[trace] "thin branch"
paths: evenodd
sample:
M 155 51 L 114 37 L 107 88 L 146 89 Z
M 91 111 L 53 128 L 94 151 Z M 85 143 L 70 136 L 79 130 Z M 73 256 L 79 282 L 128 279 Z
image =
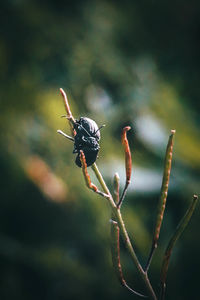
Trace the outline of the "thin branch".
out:
M 166 281 L 167 273 L 169 265 L 169 261 L 174 247 L 176 242 L 179 238 L 188 224 L 191 218 L 197 204 L 198 200 L 198 196 L 194 194 L 193 199 L 187 211 L 181 220 L 171 238 L 166 249 L 163 260 L 161 271 L 161 289 L 160 300 L 164 300 L 165 294 L 166 285 Z
M 171 130 L 171 134 L 169 137 L 168 144 L 166 150 L 165 160 L 164 165 L 164 170 L 162 183 L 160 196 L 158 204 L 158 210 L 156 223 L 153 237 L 151 250 L 149 255 L 145 269 L 146 273 L 147 272 L 151 263 L 152 258 L 156 248 L 157 248 L 158 238 L 159 240 L 160 231 L 163 219 L 166 203 L 167 198 L 168 190 L 170 175 L 172 159 L 173 146 L 173 142 L 175 131 L 176 130 Z
M 127 137 L 127 131 L 128 131 L 132 128 L 129 126 L 127 126 L 123 128 L 122 135 L 122 145 L 124 146 L 125 158 L 126 177 L 126 181 L 125 186 L 120 199 L 117 205 L 118 209 L 121 206 L 126 194 L 128 187 L 130 183 L 131 175 L 132 165 L 132 161 L 130 149 L 129 144 Z
M 67 118 L 71 121 L 69 122 L 72 122 L 74 126 L 75 123 L 75 120 L 71 112 L 69 104 L 66 93 L 64 91 L 61 87 L 60 90 L 60 91 L 63 98 L 65 109 L 67 114 Z
M 154 300 L 157 300 L 156 296 L 151 285 L 147 275 L 144 271 L 141 265 L 138 260 L 137 256 L 133 247 L 130 240 L 123 221 L 120 211 L 120 207 L 117 207 L 109 190 L 104 180 L 95 163 L 91 166 L 104 192 L 99 191 L 96 186 L 92 183 L 89 175 L 87 171 L 87 166 L 84 154 L 81 150 L 80 158 L 82 165 L 82 170 L 87 187 L 94 191 L 96 193 L 102 196 L 107 199 L 111 207 L 114 216 L 118 224 L 122 238 L 129 252 L 141 277 L 141 279 L 145 284 L 149 297 Z M 70 109 L 66 94 L 61 88 L 60 91 L 63 97 L 65 107 L 67 114 L 67 118 L 70 124 L 73 137 L 75 134 L 74 127 L 76 120 L 74 119 Z M 126 167 L 127 179 L 128 181 L 130 169 L 129 170 L 130 165 L 130 157 L 128 162 L 126 162 Z M 130 129 L 126 128 L 124 132 L 125 132 L 125 139 L 126 137 L 126 131 Z M 125 146 L 125 152 L 129 149 Z M 126 142 L 124 138 L 125 144 Z M 58 133 L 62 134 L 61 132 Z
M 143 281 L 146 287 L 147 292 L 150 298 L 150 299 L 157 300 L 157 298 L 152 287 L 147 274 L 144 271 L 138 259 L 135 251 L 132 245 L 127 231 L 123 220 L 121 215 L 120 208 L 117 208 L 117 207 L 107 186 L 96 164 L 95 163 L 91 166 L 97 178 L 105 193 L 109 195 L 107 199 L 111 207 L 114 216 L 116 221 L 117 221 L 120 231 L 121 236 L 126 247 L 137 269 L 142 281 Z
M 114 209 L 116 206 L 111 194 L 103 178 L 103 177 L 100 172 L 95 162 L 91 167 L 101 186 L 105 194 L 109 195 L 109 202 Z
M 85 156 L 83 151 L 81 149 L 80 154 L 80 160 L 82 165 L 82 169 L 85 181 L 87 187 L 92 190 L 96 193 L 104 197 L 104 198 L 108 198 L 110 196 L 106 194 L 98 190 L 98 189 L 91 181 L 90 175 L 89 174 L 87 170 L 87 166 Z
M 115 220 L 111 219 L 111 251 L 113 266 L 116 274 L 122 286 L 126 287 L 128 290 L 138 296 L 146 298 L 146 296 L 136 291 L 129 287 L 129 286 L 124 278 L 124 277 L 121 265 L 120 254 L 120 247 L 119 234 L 120 232 L 118 224 Z
M 73 136 L 75 135 L 74 126 L 76 123 L 76 121 L 71 112 L 69 104 L 66 93 L 64 91 L 61 87 L 60 90 L 60 92 L 63 98 L 63 100 L 65 108 L 67 115 L 66 119 L 67 118 L 68 119 L 70 126 L 71 132 Z

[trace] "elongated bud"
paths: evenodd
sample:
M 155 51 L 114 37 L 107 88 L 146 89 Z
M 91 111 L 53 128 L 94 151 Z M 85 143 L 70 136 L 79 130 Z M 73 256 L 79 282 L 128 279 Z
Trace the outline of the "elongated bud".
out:
M 152 258 L 157 247 L 157 244 L 159 239 L 160 231 L 163 219 L 166 203 L 168 191 L 169 182 L 171 169 L 172 159 L 173 148 L 174 140 L 175 130 L 171 130 L 171 134 L 169 137 L 165 156 L 164 167 L 162 183 L 160 195 L 158 205 L 158 209 L 156 222 L 153 237 L 152 243 L 152 247 L 149 255 L 145 269 L 146 273 L 147 272 L 151 263 Z
M 158 242 L 161 227 L 165 209 L 168 191 L 169 182 L 171 169 L 172 160 L 172 156 L 174 140 L 175 130 L 171 130 L 171 134 L 169 137 L 168 143 L 166 151 L 164 166 L 163 178 L 162 183 L 160 197 L 159 201 L 158 208 L 157 220 L 154 235 L 154 240 L 156 244 Z
M 131 175 L 132 165 L 132 161 L 130 149 L 129 144 L 127 137 L 127 131 L 128 131 L 132 128 L 129 126 L 127 126 L 123 128 L 122 137 L 122 144 L 124 147 L 125 155 L 125 159 L 126 175 L 126 181 L 128 185 L 130 183 Z
M 119 189 L 120 179 L 118 173 L 115 173 L 114 178 L 113 184 L 114 188 L 114 200 L 116 204 L 119 202 Z
M 128 185 L 129 187 L 131 176 L 132 164 L 131 151 L 130 153 L 129 143 L 127 137 L 127 131 L 128 131 L 132 128 L 129 126 L 127 126 L 123 128 L 122 135 L 122 144 L 124 147 L 125 157 L 125 161 L 126 177 L 126 181 L 125 186 L 119 201 L 118 201 L 117 206 L 119 209 L 125 197 L 127 191 Z

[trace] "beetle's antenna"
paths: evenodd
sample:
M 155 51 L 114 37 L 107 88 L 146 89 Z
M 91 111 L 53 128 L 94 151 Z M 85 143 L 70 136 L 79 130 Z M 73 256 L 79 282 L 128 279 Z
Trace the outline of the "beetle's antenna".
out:
M 99 131 L 104 127 L 107 125 L 104 124 L 100 126 L 95 133 L 95 134 Z
M 61 130 L 57 130 L 57 134 L 58 133 L 62 135 L 66 138 L 74 142 L 74 138 L 66 134 L 62 131 Z

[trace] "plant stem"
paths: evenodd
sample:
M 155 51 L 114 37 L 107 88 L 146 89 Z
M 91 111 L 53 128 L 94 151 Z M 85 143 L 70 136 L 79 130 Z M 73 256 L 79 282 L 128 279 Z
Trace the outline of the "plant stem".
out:
M 157 298 L 152 287 L 148 277 L 147 272 L 144 271 L 138 259 L 129 237 L 123 220 L 121 215 L 120 208 L 117 208 L 117 207 L 107 186 L 96 164 L 92 164 L 92 168 L 100 184 L 105 193 L 109 195 L 108 200 L 115 218 L 116 222 L 117 222 L 120 229 L 120 233 L 129 253 L 140 275 L 140 276 L 146 287 L 147 292 L 150 298 L 150 299 L 157 300 Z
M 109 201 L 111 205 L 112 208 L 115 208 L 116 206 L 111 194 L 101 174 L 95 162 L 91 167 L 92 167 L 92 169 L 94 172 L 102 188 L 105 193 L 105 194 L 109 195 Z
M 113 266 L 116 274 L 122 286 L 126 287 L 128 290 L 138 296 L 146 298 L 144 295 L 136 291 L 129 286 L 124 278 L 121 264 L 120 255 L 120 243 L 119 239 L 120 231 L 118 224 L 114 219 L 113 213 L 112 212 L 111 227 L 111 251 Z
M 157 298 L 152 287 L 147 274 L 143 269 L 140 263 L 134 250 L 127 232 L 124 222 L 122 218 L 121 213 L 119 209 L 115 209 L 115 216 L 120 229 L 120 232 L 123 240 L 129 252 L 142 279 L 145 284 L 146 288 L 147 291 L 150 298 L 156 300 Z

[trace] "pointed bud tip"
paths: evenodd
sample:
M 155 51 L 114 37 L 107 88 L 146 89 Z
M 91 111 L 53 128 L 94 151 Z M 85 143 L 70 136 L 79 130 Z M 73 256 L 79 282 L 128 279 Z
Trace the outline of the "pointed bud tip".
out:
M 124 131 L 128 131 L 132 128 L 129 126 L 127 126 L 123 128 Z
M 120 178 L 118 173 L 116 172 L 114 176 L 114 178 L 119 179 Z
M 172 131 L 171 129 L 171 133 L 174 134 L 176 133 L 176 130 L 173 129 Z
M 61 94 L 62 94 L 63 97 L 66 97 L 66 95 L 65 91 L 61 88 L 59 89 Z

